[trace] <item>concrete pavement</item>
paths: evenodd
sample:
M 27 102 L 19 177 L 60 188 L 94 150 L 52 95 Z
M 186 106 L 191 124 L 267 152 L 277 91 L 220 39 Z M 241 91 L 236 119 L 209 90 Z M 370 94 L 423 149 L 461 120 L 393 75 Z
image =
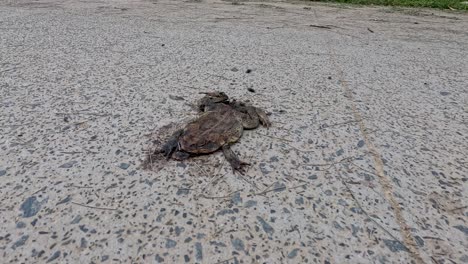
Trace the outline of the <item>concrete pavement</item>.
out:
M 390 263 L 468 263 L 467 183 L 468 165 L 468 33 L 468 15 L 460 13 L 425 10 L 352 7 L 301 3 L 224 1 L 52 1 L 7 1 L 0 4 L 0 263 L 9 263 Z M 141 166 L 156 143 L 176 125 L 197 116 L 191 106 L 200 91 L 220 90 L 239 100 L 248 100 L 270 112 L 273 126 L 246 132 L 233 149 L 244 159 L 253 164 L 244 177 L 232 172 L 221 153 L 195 158 L 186 162 L 158 161 L 151 170 Z

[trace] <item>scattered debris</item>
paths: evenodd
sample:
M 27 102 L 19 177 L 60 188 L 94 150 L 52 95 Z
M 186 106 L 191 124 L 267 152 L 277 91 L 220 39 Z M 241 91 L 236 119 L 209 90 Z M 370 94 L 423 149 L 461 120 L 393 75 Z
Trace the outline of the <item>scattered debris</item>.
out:
M 327 29 L 331 29 L 332 27 L 333 26 L 323 25 L 312 25 L 312 24 L 308 26 L 318 28 Z
M 73 204 L 84 207 L 94 209 L 104 210 L 108 210 L 115 211 L 119 209 L 114 208 L 110 208 L 102 207 L 92 206 L 84 204 L 74 202 L 70 202 Z
M 72 200 L 71 196 L 69 194 L 67 197 L 57 203 L 56 202 L 56 206 L 58 205 L 67 203 Z
M 182 97 L 180 96 L 169 95 L 169 98 L 173 100 L 180 101 L 186 100 Z

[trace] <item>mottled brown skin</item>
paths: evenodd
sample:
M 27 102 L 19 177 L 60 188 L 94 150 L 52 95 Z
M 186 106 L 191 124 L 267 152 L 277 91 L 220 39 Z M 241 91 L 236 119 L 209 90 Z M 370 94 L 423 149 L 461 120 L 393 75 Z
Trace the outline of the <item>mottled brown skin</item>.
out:
M 198 103 L 198 107 L 200 111 L 205 111 L 205 107 L 208 106 L 221 103 L 225 103 L 228 102 L 228 96 L 223 92 L 203 92 L 200 94 L 205 94 L 205 95 Z
M 242 165 L 250 165 L 247 163 L 239 160 L 235 153 L 231 150 L 230 145 L 236 142 L 242 135 L 244 129 L 253 129 L 259 126 L 260 122 L 263 126 L 269 127 L 270 123 L 266 114 L 263 110 L 255 107 L 234 101 L 229 102 L 227 96 L 221 92 L 206 93 L 199 103 L 199 109 L 205 112 L 200 117 L 186 125 L 183 129 L 176 132 L 168 142 L 164 145 L 162 151 L 166 157 L 182 160 L 194 155 L 209 154 L 221 149 L 234 170 L 244 173 Z
M 190 123 L 185 127 L 184 131 L 179 139 L 180 148 L 186 152 L 197 154 L 206 154 L 214 152 L 224 145 L 236 142 L 241 136 L 243 131 L 242 120 L 241 116 L 237 114 L 235 110 L 228 105 L 222 105 L 215 110 L 207 112 L 194 121 Z

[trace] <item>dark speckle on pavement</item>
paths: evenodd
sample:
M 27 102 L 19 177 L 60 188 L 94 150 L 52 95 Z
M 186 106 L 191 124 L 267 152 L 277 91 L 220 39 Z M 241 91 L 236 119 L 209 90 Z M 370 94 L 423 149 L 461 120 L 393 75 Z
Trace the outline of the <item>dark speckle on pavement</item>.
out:
M 75 164 L 79 162 L 72 160 L 74 161 L 70 161 L 63 164 L 58 167 L 60 168 L 72 168 L 74 165 Z
M 244 251 L 244 242 L 241 240 L 237 238 L 235 238 L 231 240 L 231 242 L 233 246 L 234 249 L 238 251 Z
M 267 234 L 272 235 L 274 232 L 273 226 L 272 228 L 262 217 L 258 216 L 257 215 L 257 219 L 261 225 L 263 229 Z
M 22 216 L 26 218 L 34 216 L 41 210 L 42 202 L 40 202 L 38 201 L 36 196 L 31 196 L 24 201 L 20 208 L 23 212 L 23 214 Z
M 299 249 L 295 248 L 297 249 L 293 249 L 290 253 L 288 253 L 287 257 L 290 259 L 292 259 L 296 257 L 298 252 L 299 252 Z
M 200 242 L 196 242 L 195 245 L 195 258 L 198 262 L 199 261 L 203 260 L 203 248 L 201 243 Z
M 126 170 L 127 169 L 130 167 L 130 164 L 126 163 L 120 163 L 119 167 L 122 169 Z
M 241 192 L 236 192 L 233 196 L 231 200 L 233 204 L 240 204 L 242 203 L 242 199 L 240 193 Z
M 157 255 L 156 253 L 155 258 L 156 263 L 163 263 L 165 259 L 158 254 Z
M 21 222 L 17 222 L 16 224 L 16 228 L 20 228 L 18 229 L 25 228 L 26 227 L 26 223 L 19 221 Z
M 274 192 L 280 192 L 286 190 L 286 185 L 284 183 L 280 182 L 275 182 L 274 187 L 273 185 L 273 189 L 276 191 Z
M 25 244 L 29 237 L 29 235 L 23 235 L 21 238 L 12 245 L 12 249 L 14 250 L 19 247 L 23 246 Z
M 457 229 L 462 232 L 467 236 L 468 236 L 468 227 L 462 225 L 458 225 L 453 227 L 456 229 Z
M 357 147 L 360 148 L 364 146 L 365 144 L 364 140 L 359 140 L 357 144 Z
M 253 207 L 257 205 L 257 201 L 253 200 L 249 200 L 244 203 L 244 207 L 247 208 Z
M 71 197 L 72 196 L 67 196 L 67 197 L 57 203 L 56 205 L 64 204 L 70 202 L 72 200 Z
M 405 245 L 398 241 L 394 240 L 383 239 L 384 243 L 392 252 L 396 252 L 401 251 L 409 252 L 408 248 Z
M 61 254 L 61 251 L 55 251 L 57 252 L 53 253 L 52 257 L 51 255 L 50 257 L 47 261 L 47 263 L 49 263 L 59 258 Z
M 170 248 L 174 248 L 177 244 L 178 243 L 174 240 L 170 239 L 166 239 L 165 247 L 169 249 Z
M 77 215 L 77 217 L 76 215 L 70 223 L 71 224 L 77 224 L 81 221 L 82 217 L 81 215 Z

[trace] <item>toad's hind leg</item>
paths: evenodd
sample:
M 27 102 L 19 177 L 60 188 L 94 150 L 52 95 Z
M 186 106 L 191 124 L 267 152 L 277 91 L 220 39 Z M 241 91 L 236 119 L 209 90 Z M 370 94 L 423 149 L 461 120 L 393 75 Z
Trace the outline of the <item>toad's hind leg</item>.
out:
M 182 135 L 183 129 L 176 131 L 162 147 L 159 151 L 161 153 L 168 159 L 172 156 L 173 152 L 177 149 L 178 145 L 178 143 L 179 137 Z
M 240 160 L 239 160 L 238 156 L 234 153 L 230 147 L 230 145 L 224 145 L 222 148 L 224 154 L 226 159 L 227 159 L 234 171 L 237 171 L 244 175 L 245 171 L 243 167 L 245 165 L 250 165 L 250 163 L 244 162 Z

